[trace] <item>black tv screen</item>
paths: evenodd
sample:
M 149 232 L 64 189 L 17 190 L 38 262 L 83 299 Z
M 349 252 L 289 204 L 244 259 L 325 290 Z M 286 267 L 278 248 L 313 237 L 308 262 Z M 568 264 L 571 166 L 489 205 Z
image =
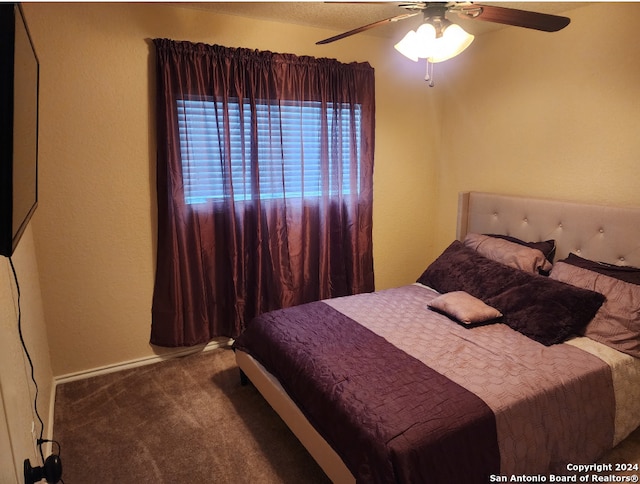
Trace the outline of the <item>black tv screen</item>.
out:
M 39 63 L 24 17 L 20 4 L 0 3 L 0 254 L 8 257 L 12 255 L 38 203 L 37 177 L 38 169 L 38 115 Z

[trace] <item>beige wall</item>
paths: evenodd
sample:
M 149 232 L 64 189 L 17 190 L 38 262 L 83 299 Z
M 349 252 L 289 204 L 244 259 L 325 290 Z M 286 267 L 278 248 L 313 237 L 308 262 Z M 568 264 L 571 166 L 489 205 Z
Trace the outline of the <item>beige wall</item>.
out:
M 153 98 L 153 49 L 148 39 L 161 37 L 334 58 L 347 62 L 368 60 L 376 70 L 377 109 L 374 211 L 374 254 L 377 288 L 413 282 L 424 263 L 430 238 L 428 214 L 433 213 L 434 174 L 434 145 L 426 140 L 436 130 L 435 113 L 422 79 L 422 69 L 393 55 L 390 44 L 374 37 L 358 36 L 330 46 L 315 46 L 315 42 L 334 33 L 317 29 L 225 16 L 156 4 L 41 4 L 24 4 L 41 64 L 40 198 L 35 230 L 54 375 L 58 376 L 147 357 L 155 353 L 148 343 L 155 259 L 155 152 Z
M 606 2 L 570 10 L 567 15 L 573 20 L 565 30 L 551 34 L 521 29 L 508 29 L 477 39 L 463 55 L 464 59 L 439 87 L 446 97 L 442 123 L 443 137 L 437 163 L 438 250 L 453 240 L 457 197 L 459 191 L 476 190 L 639 206 L 640 200 L 640 43 L 635 40 L 640 19 L 640 3 L 615 4 Z
M 44 438 L 50 437 L 51 426 L 50 411 L 52 407 L 52 376 L 45 320 L 38 277 L 39 272 L 36 257 L 31 223 L 25 231 L 12 257 L 20 290 L 16 284 L 9 259 L 0 256 L 0 422 L 0 483 L 22 482 L 23 461 L 28 458 L 33 466 L 41 465 L 36 448 L 36 438 L 40 435 L 41 426 L 34 409 L 35 388 L 31 378 L 31 369 L 22 347 L 19 336 L 18 307 L 20 307 L 20 324 L 24 341 L 34 366 L 34 376 L 38 384 L 38 412 L 44 423 Z M 32 435 L 32 421 L 35 427 Z

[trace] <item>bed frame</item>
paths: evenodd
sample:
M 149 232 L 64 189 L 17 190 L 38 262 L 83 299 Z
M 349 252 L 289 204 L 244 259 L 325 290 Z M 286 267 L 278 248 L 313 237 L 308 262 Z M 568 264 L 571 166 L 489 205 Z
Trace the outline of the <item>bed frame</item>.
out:
M 640 207 L 616 207 L 557 200 L 532 198 L 477 192 L 464 192 L 459 195 L 457 227 L 457 239 L 462 240 L 467 233 L 487 233 L 509 235 L 528 241 L 556 240 L 556 260 L 564 258 L 571 252 L 588 259 L 621 265 L 640 266 Z M 355 479 L 340 457 L 313 427 L 283 389 L 277 379 L 252 357 L 241 351 L 236 351 L 236 358 L 238 366 L 292 431 L 334 483 L 354 483 Z

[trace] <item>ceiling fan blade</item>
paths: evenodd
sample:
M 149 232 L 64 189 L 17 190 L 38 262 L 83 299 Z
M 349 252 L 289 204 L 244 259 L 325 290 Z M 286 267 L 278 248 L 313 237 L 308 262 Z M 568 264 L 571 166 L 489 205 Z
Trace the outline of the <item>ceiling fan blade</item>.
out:
M 337 35 L 320 41 L 316 42 L 317 45 L 330 43 L 361 32 L 383 25 L 387 23 L 403 20 L 417 15 L 421 12 L 412 13 L 404 14 L 382 20 L 366 25 L 357 28 Z
M 474 4 L 468 7 L 461 7 L 461 13 L 466 17 L 486 21 L 550 32 L 560 31 L 570 23 L 570 19 L 566 17 L 503 7 Z

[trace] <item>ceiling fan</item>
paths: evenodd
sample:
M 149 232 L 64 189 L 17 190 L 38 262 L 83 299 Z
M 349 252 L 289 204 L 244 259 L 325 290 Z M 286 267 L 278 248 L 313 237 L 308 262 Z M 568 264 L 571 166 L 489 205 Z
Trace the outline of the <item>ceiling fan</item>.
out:
M 424 18 L 423 24 L 415 30 L 411 30 L 394 46 L 398 52 L 416 62 L 420 59 L 427 59 L 427 71 L 425 78 L 433 88 L 433 64 L 450 59 L 461 53 L 473 42 L 474 36 L 466 32 L 463 28 L 446 18 L 447 13 L 452 12 L 463 18 L 492 22 L 548 32 L 555 32 L 566 27 L 571 20 L 567 17 L 497 6 L 476 4 L 468 2 L 419 2 L 415 3 L 401 3 L 400 6 L 409 12 L 385 19 L 321 40 L 315 44 L 327 44 L 391 22 L 396 22 L 422 14 Z
M 443 19 L 448 12 L 456 13 L 462 18 L 492 22 L 550 32 L 554 32 L 562 29 L 570 23 L 570 19 L 566 17 L 505 7 L 476 4 L 469 2 L 416 2 L 414 3 L 401 3 L 397 6 L 405 9 L 409 12 L 368 24 L 340 34 L 319 41 L 315 44 L 327 44 L 382 25 L 407 19 L 423 13 L 425 20 L 432 19 Z
M 416 62 L 419 58 L 427 58 L 427 79 L 432 87 L 432 64 L 449 59 L 459 54 L 470 45 L 475 37 L 466 32 L 458 25 L 450 21 L 445 15 L 451 13 L 456 14 L 461 18 L 491 22 L 550 32 L 560 31 L 571 22 L 568 17 L 491 5 L 476 4 L 469 2 L 416 2 L 414 3 L 401 3 L 397 5 L 409 12 L 365 25 L 343 33 L 319 41 L 315 44 L 327 44 L 388 23 L 401 21 L 422 14 L 425 22 L 415 31 L 411 31 L 394 47 L 400 52 Z

